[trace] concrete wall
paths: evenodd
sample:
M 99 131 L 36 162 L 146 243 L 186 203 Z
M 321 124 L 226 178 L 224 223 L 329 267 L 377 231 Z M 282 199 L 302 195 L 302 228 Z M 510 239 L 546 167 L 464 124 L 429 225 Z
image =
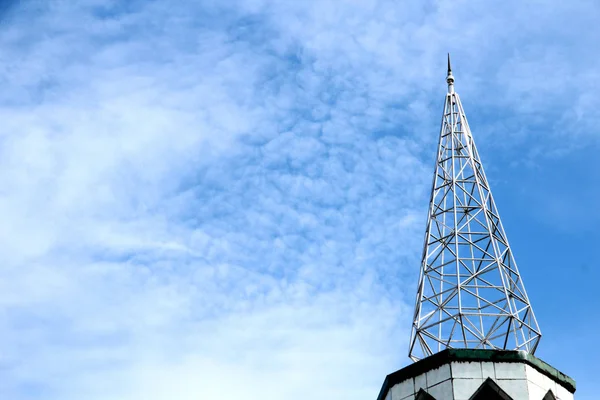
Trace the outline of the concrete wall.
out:
M 523 363 L 462 362 L 453 362 L 394 385 L 389 392 L 385 400 L 414 400 L 417 392 L 422 388 L 437 400 L 468 400 L 489 376 L 502 389 L 515 400 L 541 400 L 550 388 L 558 400 L 574 400 L 573 394 L 552 379 L 542 374 L 535 369 Z

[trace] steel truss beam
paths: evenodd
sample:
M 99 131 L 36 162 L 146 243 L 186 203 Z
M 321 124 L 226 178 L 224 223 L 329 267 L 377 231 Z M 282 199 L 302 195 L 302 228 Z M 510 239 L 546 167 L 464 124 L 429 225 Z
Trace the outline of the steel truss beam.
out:
M 454 91 L 454 79 L 448 62 L 448 91 L 445 101 L 429 209 L 409 353 L 410 358 L 416 361 L 447 348 L 469 348 L 522 350 L 533 354 L 538 346 L 541 334 L 513 256 L 459 97 Z

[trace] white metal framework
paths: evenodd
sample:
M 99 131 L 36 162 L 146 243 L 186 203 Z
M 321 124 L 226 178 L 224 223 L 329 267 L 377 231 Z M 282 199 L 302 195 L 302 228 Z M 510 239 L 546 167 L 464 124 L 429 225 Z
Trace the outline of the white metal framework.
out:
M 448 92 L 446 96 L 431 196 L 409 353 L 409 357 L 415 361 L 447 348 L 469 348 L 523 350 L 533 354 L 541 337 L 540 331 L 515 262 L 504 230 L 458 94 L 454 90 L 454 82 L 448 57 Z

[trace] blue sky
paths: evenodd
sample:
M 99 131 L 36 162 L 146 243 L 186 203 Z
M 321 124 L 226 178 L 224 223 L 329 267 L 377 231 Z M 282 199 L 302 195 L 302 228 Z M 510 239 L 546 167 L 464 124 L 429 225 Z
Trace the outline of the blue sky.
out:
M 0 255 L 0 397 L 10 399 L 267 399 L 375 399 L 385 375 L 407 364 L 408 342 L 434 157 L 445 92 L 445 53 L 452 53 L 454 76 L 508 235 L 544 336 L 537 355 L 577 380 L 577 400 L 594 400 L 598 302 L 596 256 L 600 173 L 595 162 L 598 152 L 600 58 L 596 50 L 600 7 L 596 1 L 506 1 L 493 5 L 469 2 L 359 0 L 87 1 L 21 1 L 0 4 Z

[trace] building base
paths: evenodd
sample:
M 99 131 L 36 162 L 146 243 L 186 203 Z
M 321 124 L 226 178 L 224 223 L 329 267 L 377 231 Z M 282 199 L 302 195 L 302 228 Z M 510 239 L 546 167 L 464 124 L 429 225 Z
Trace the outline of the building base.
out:
M 377 400 L 573 400 L 576 387 L 574 380 L 537 358 L 522 351 L 487 350 L 473 349 L 447 349 L 408 366 L 387 376 Z

